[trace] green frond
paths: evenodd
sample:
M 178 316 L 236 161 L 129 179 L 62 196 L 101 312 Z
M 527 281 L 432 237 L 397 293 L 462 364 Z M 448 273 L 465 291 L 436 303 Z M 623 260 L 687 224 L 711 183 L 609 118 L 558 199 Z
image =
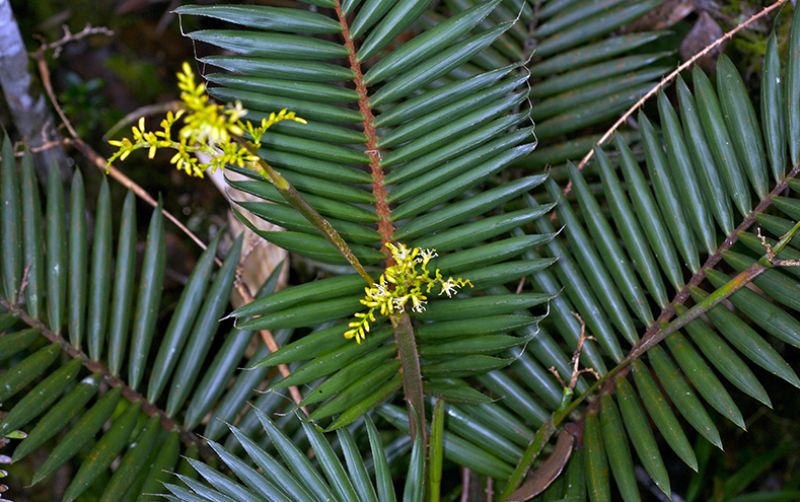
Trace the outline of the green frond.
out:
M 584 155 L 598 138 L 575 135 L 611 120 L 641 97 L 670 69 L 661 31 L 619 33 L 618 29 L 656 9 L 661 0 L 431 1 L 312 0 L 315 9 L 256 6 L 181 6 L 177 14 L 215 18 L 216 28 L 187 34 L 201 48 L 211 94 L 220 101 L 241 101 L 254 120 L 287 107 L 310 122 L 276 124 L 260 152 L 339 233 L 376 281 L 387 268 L 386 243 L 438 250 L 430 268 L 475 284 L 450 301 L 432 297 L 424 312 L 410 312 L 425 408 L 409 412 L 399 406 L 405 368 L 389 319 L 377 318 L 362 344 L 342 337 L 354 313 L 363 311 L 364 276 L 342 273 L 276 292 L 277 270 L 258 299 L 227 314 L 241 242 L 235 242 L 219 270 L 213 263 L 221 243 L 216 238 L 199 260 L 176 305 L 164 303 L 165 231 L 160 205 L 151 216 L 139 266 L 134 196 L 126 195 L 115 245 L 111 191 L 104 181 L 90 210 L 79 171 L 66 197 L 54 170 L 43 193 L 44 216 L 29 156 L 17 163 L 6 139 L 0 169 L 1 288 L 0 399 L 9 411 L 0 423 L 0 436 L 18 429 L 29 432 L 11 455 L 16 462 L 47 444 L 51 451 L 32 479 L 39 483 L 67 461 L 79 465 L 64 497 L 74 501 L 95 484 L 103 501 L 168 491 L 168 500 L 396 500 L 396 459 L 405 464 L 404 500 L 437 499 L 444 461 L 495 479 L 498 492 L 511 494 L 560 426 L 580 436 L 555 474 L 532 494 L 544 500 L 641 500 L 634 465 L 640 465 L 667 496 L 673 490 L 661 451 L 665 445 L 692 470 L 702 467 L 704 455 L 692 444 L 695 433 L 719 449 L 727 443 L 716 419 L 718 415 L 744 429 L 744 420 L 730 385 L 763 404 L 772 405 L 756 366 L 798 388 L 800 380 L 782 352 L 800 347 L 798 280 L 798 237 L 772 257 L 770 249 L 800 221 L 800 111 L 800 12 L 795 9 L 787 59 L 782 62 L 774 35 L 767 47 L 758 108 L 730 58 L 720 57 L 714 79 L 696 68 L 669 93 L 661 93 L 582 170 L 568 162 Z M 233 201 L 234 213 L 257 234 L 326 270 L 348 270 L 342 254 L 256 172 L 231 167 L 226 174 L 229 185 L 256 198 Z M 732 280 L 743 287 L 657 345 L 650 345 L 672 320 L 731 289 Z M 261 330 L 272 330 L 281 350 L 247 349 Z M 723 487 L 732 497 L 746 485 L 745 476 Z M 260 231 L 250 216 L 280 226 L 280 231 Z M 419 427 L 431 415 L 429 453 Z M 578 367 L 594 370 L 574 375 L 573 353 L 583 343 Z M 221 318 L 236 327 L 227 335 L 219 334 Z M 296 406 L 283 394 L 288 390 L 302 393 Z
M 529 208 L 541 207 L 539 201 L 557 201 L 555 211 L 564 230 L 538 251 L 537 257 L 559 258 L 551 268 L 531 275 L 535 290 L 564 292 L 550 303 L 550 315 L 541 324 L 541 333 L 527 348 L 544 367 L 570 356 L 582 328 L 572 312 L 579 314 L 590 338 L 581 354 L 581 366 L 594 369 L 601 377 L 626 357 L 633 358 L 596 393 L 586 394 L 588 405 L 569 418 L 583 433 L 583 447 L 574 451 L 564 476 L 580 475 L 592 500 L 610 500 L 613 494 L 624 500 L 641 500 L 632 466 L 639 462 L 667 496 L 671 489 L 657 437 L 693 470 L 699 468 L 690 429 L 721 449 L 725 443 L 718 430 L 717 415 L 744 429 L 742 415 L 727 383 L 770 407 L 771 401 L 753 369 L 758 366 L 797 388 L 800 380 L 773 341 L 790 350 L 798 346 L 796 289 L 799 276 L 791 261 L 799 257 L 796 237 L 775 257 L 769 257 L 771 247 L 791 230 L 800 217 L 796 200 L 798 165 L 789 161 L 797 137 L 786 126 L 793 111 L 783 104 L 795 90 L 776 81 L 783 70 L 774 37 L 770 40 L 761 82 L 761 108 L 755 107 L 734 64 L 725 55 L 719 58 L 715 82 L 694 67 L 690 83 L 677 78 L 677 99 L 671 102 L 663 92 L 657 97 L 653 114 L 638 114 L 638 136 L 617 135 L 610 145 L 595 150 L 592 163 L 583 171 L 568 165 L 569 190 L 550 179 L 526 200 Z M 559 410 L 558 393 L 547 400 L 538 387 L 547 372 L 525 374 L 520 361 L 479 379 L 489 389 L 489 381 L 506 382 L 506 398 L 483 406 L 505 410 L 525 425 L 537 427 Z M 664 344 L 651 347 L 645 343 L 711 293 L 729 289 L 734 280 L 745 286 L 678 332 L 667 336 Z M 566 478 L 547 489 L 547 497 L 563 497 L 584 490 L 565 486 Z M 752 278 L 738 275 L 766 256 L 775 264 Z M 542 218 L 535 223 L 541 233 L 554 232 L 554 223 Z M 504 440 L 481 443 L 490 452 L 502 451 Z M 790 43 L 788 62 L 796 59 L 800 45 Z M 800 32 L 800 13 L 795 9 L 792 31 Z M 551 332 L 566 342 L 562 345 L 548 339 Z M 532 403 L 538 402 L 545 416 L 538 417 Z M 518 443 L 524 450 L 533 444 L 530 439 Z M 499 434 L 503 427 L 498 421 L 491 429 Z M 579 397 L 587 390 L 578 383 Z
M 238 447 L 244 451 L 242 455 L 214 441 L 209 441 L 209 445 L 236 479 L 224 475 L 211 464 L 189 459 L 190 466 L 199 476 L 198 481 L 186 480 L 190 490 L 168 484 L 167 489 L 179 500 L 190 502 L 212 494 L 212 500 L 237 500 L 243 502 L 251 500 L 285 501 L 296 500 L 361 500 L 369 502 L 403 500 L 410 502 L 422 502 L 425 498 L 425 472 L 422 468 L 426 453 L 420 436 L 410 449 L 411 463 L 407 471 L 404 494 L 396 494 L 388 457 L 388 448 L 382 442 L 378 430 L 368 414 L 360 424 L 336 430 L 336 435 L 320 433 L 310 422 L 305 422 L 298 416 L 288 415 L 290 421 L 299 425 L 302 440 L 308 444 L 310 455 L 297 447 L 297 440 L 282 432 L 283 427 L 256 409 L 259 425 L 270 439 L 271 447 L 267 448 L 254 442 L 247 433 L 232 425 L 228 426 Z M 442 441 L 441 432 L 434 429 L 433 436 L 438 441 Z M 372 453 L 369 457 L 363 454 L 367 449 Z M 403 450 L 409 450 L 407 443 Z
M 267 376 L 266 371 L 233 373 L 249 363 L 244 354 L 256 334 L 242 330 L 222 331 L 219 322 L 228 308 L 241 248 L 241 238 L 233 242 L 220 269 L 214 263 L 220 244 L 217 236 L 196 265 L 176 305 L 170 307 L 162 298 L 166 250 L 164 223 L 160 205 L 153 211 L 143 246 L 141 265 L 137 265 L 136 198 L 128 191 L 121 209 L 113 207 L 110 187 L 104 178 L 99 186 L 96 205 L 87 205 L 82 175 L 78 170 L 71 181 L 68 212 L 57 169 L 51 170 L 43 200 L 47 215 L 45 219 L 30 155 L 17 162 L 6 137 L 0 172 L 0 191 L 3 195 L 2 241 L 9 251 L 3 255 L 0 350 L 4 370 L 0 377 L 0 399 L 5 410 L 0 426 L 2 436 L 20 429 L 28 434 L 9 454 L 14 463 L 45 447 L 49 452 L 43 464 L 37 465 L 31 483 L 39 483 L 68 461 L 79 466 L 63 497 L 74 501 L 94 485 L 101 500 L 123 500 L 126 496 L 159 493 L 182 453 L 203 442 L 200 433 L 217 440 L 225 439 L 224 423 L 250 411 L 249 399 L 268 413 L 285 405 L 285 400 L 259 401 L 256 389 Z M 275 290 L 279 269 L 263 287 L 262 295 Z M 251 366 L 270 352 L 263 346 L 249 358 Z M 94 236 L 89 238 L 87 215 L 94 221 Z M 282 344 L 291 332 L 277 332 L 275 337 Z M 115 238 L 112 221 L 121 221 Z
M 527 17 L 532 12 L 525 2 L 493 0 L 461 5 L 446 18 L 429 8 L 430 2 L 333 2 L 330 9 L 312 13 L 305 10 L 250 6 L 181 6 L 178 14 L 212 17 L 224 22 L 224 29 L 189 32 L 190 39 L 227 51 L 227 55 L 207 55 L 199 60 L 225 72 L 207 74 L 210 94 L 223 101 L 238 101 L 258 115 L 286 107 L 309 119 L 308 127 L 278 123 L 259 154 L 275 166 L 348 242 L 356 256 L 378 276 L 386 263 L 385 242 L 396 242 L 439 251 L 429 266 L 446 276 L 465 270 L 474 287 L 443 303 L 431 293 L 425 313 L 413 313 L 424 386 L 432 395 L 485 402 L 487 398 L 459 379 L 505 366 L 514 360 L 509 351 L 534 339 L 539 318 L 524 314 L 534 308 L 543 311 L 556 293 L 503 294 L 495 288 L 514 283 L 554 262 L 524 255 L 528 245 L 547 241 L 551 235 L 512 235 L 529 222 L 544 217 L 554 206 L 520 210 L 521 196 L 544 182 L 547 175 L 536 175 L 505 183 L 499 177 L 507 166 L 530 153 L 536 145 L 527 107 L 529 73 L 523 67 L 525 55 L 519 48 L 524 21 L 515 15 L 522 8 Z M 394 363 L 396 352 L 391 330 L 378 324 L 359 347 L 344 343 L 342 337 L 353 314 L 361 310 L 363 281 L 356 275 L 322 279 L 267 296 L 232 312 L 240 329 L 295 329 L 294 341 L 263 361 L 261 365 L 296 364 L 290 376 L 278 382 L 275 388 L 312 385 L 303 403 L 315 407 L 309 417 L 334 428 L 348 424 L 368 409 L 392 397 L 401 386 Z M 231 169 L 241 176 L 228 175 L 229 185 L 270 203 L 238 201 L 234 205 L 241 220 L 266 240 L 318 262 L 344 264 L 344 258 L 264 180 L 243 169 Z M 239 210 L 282 227 L 285 231 L 259 231 Z M 514 39 L 501 59 L 489 48 Z M 390 48 L 394 38 L 408 28 L 414 36 Z M 470 335 L 469 340 L 454 340 L 457 330 Z
M 723 443 L 714 421 L 715 412 L 742 427 L 742 415 L 723 382 L 728 382 L 764 404 L 771 401 L 750 367 L 756 365 L 797 386 L 797 376 L 766 338 L 772 336 L 794 346 L 795 270 L 772 268 L 730 298 L 736 314 L 719 305 L 643 357 L 637 346 L 760 258 L 767 252 L 752 228 L 757 225 L 771 246 L 798 220 L 795 152 L 800 130 L 792 125 L 796 92 L 797 13 L 784 85 L 776 41 L 768 43 L 760 109 L 755 108 L 732 61 L 720 57 L 715 82 L 695 67 L 689 84 L 678 78 L 676 101 L 659 94 L 652 114 L 639 114 L 636 130 L 617 134 L 612 145 L 597 150 L 585 173 L 568 163 L 549 179 L 534 176 L 496 185 L 493 178 L 509 165 L 533 169 L 582 157 L 597 138 L 571 138 L 576 131 L 612 119 L 642 96 L 670 67 L 662 63 L 671 55 L 653 47 L 664 32 L 607 35 L 657 7 L 660 1 L 618 2 L 549 1 L 531 10 L 522 3 L 452 1 L 422 13 L 417 22 L 427 29 L 390 51 L 373 50 L 367 41 L 394 7 L 382 2 L 346 2 L 337 20 L 351 25 L 324 41 L 339 40 L 359 64 L 341 63 L 332 45 L 297 65 L 298 79 L 332 88 L 303 99 L 284 90 L 290 71 L 275 72 L 270 27 L 253 26 L 261 36 L 242 31 L 194 37 L 238 53 L 201 59 L 233 75 L 209 77 L 221 99 L 252 99 L 246 105 L 267 113 L 286 101 L 318 111 L 317 123 L 332 128 L 327 136 L 318 129 L 280 131 L 263 155 L 291 175 L 309 201 L 355 244 L 355 253 L 380 269 L 379 242 L 397 237 L 411 245 L 438 249 L 441 270 L 475 275 L 476 290 L 452 302 L 434 302 L 414 320 L 426 393 L 449 400 L 443 454 L 447 459 L 504 482 L 532 443 L 535 429 L 544 425 L 563 404 L 563 384 L 573 372 L 569 361 L 585 327 L 588 336 L 579 361 L 603 378 L 631 353 L 636 360 L 605 385 L 606 393 L 574 417 L 586 440 L 566 466 L 565 478 L 552 485 L 548 498 L 588 493 L 597 501 L 612 497 L 611 476 L 624 500 L 639 500 L 632 464 L 639 461 L 665 494 L 671 490 L 657 436 L 691 467 L 699 465 L 684 424 L 718 447 Z M 296 364 L 295 372 L 276 386 L 303 385 L 313 417 L 332 428 L 348 425 L 374 405 L 385 419 L 404 432 L 411 428 L 406 413 L 387 400 L 401 386 L 390 363 L 395 353 L 388 326 L 377 327 L 367 350 L 330 339 L 358 307 L 352 300 L 360 286 L 356 276 L 318 280 L 295 293 L 288 290 L 234 312 L 244 327 L 295 328 L 299 336 L 261 365 Z M 243 202 L 242 208 L 291 231 L 262 235 L 314 260 L 342 262 L 303 222 L 287 212 Z M 531 67 L 531 112 L 518 87 L 528 83 L 518 70 L 529 49 L 523 22 L 505 24 L 518 16 L 533 23 L 536 49 Z M 262 182 L 230 178 L 231 185 L 280 205 L 280 198 Z M 535 151 L 525 140 L 528 114 L 538 121 L 535 131 L 546 148 Z M 522 276 L 531 280 L 534 291 L 512 296 L 506 288 Z M 585 374 L 574 383 L 579 397 L 590 388 L 592 377 Z M 794 241 L 778 258 L 797 259 Z M 333 88 L 355 90 L 359 105 Z M 529 312 L 546 306 L 549 314 L 543 321 Z M 341 165 L 313 170 L 315 159 Z M 473 383 L 478 374 L 479 390 L 498 401 L 482 400 Z M 204 7 L 188 7 L 182 12 L 205 15 Z M 389 194 L 373 190 L 377 178 Z M 345 130 L 363 132 L 365 137 L 346 136 Z M 543 217 L 554 209 L 557 221 Z
M 560 181 L 565 177 L 564 162 L 581 158 L 599 137 L 585 132 L 587 128 L 609 124 L 621 113 L 640 98 L 670 71 L 675 61 L 669 31 L 642 31 L 636 28 L 636 22 L 649 14 L 654 14 L 663 2 L 659 0 L 641 0 L 631 1 L 607 0 L 596 2 L 581 0 L 568 1 L 548 0 L 511 6 L 514 2 L 504 3 L 533 29 L 528 33 L 512 33 L 504 42 L 513 49 L 504 48 L 499 41 L 491 48 L 505 61 L 517 61 L 517 57 L 510 55 L 523 53 L 530 57 L 532 117 L 535 121 L 539 149 L 513 163 L 516 168 L 537 170 L 547 166 L 554 166 L 553 176 Z M 473 0 L 452 0 L 444 3 L 452 8 L 477 2 Z

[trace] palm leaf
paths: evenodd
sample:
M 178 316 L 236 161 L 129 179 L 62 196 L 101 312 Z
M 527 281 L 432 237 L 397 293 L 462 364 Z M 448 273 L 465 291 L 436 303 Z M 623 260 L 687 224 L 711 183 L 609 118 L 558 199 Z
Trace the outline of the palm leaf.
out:
M 676 45 L 666 31 L 635 31 L 628 28 L 642 17 L 655 13 L 663 2 L 659 0 L 640 0 L 634 1 L 546 0 L 541 2 L 505 1 L 486 18 L 483 25 L 517 17 L 519 21 L 487 49 L 473 59 L 463 74 L 473 74 L 517 61 L 531 59 L 527 65 L 531 73 L 531 118 L 536 121 L 536 135 L 540 146 L 533 152 L 513 162 L 514 167 L 537 170 L 547 166 L 554 166 L 553 176 L 558 179 L 565 177 L 564 163 L 582 156 L 598 138 L 591 129 L 607 124 L 657 83 L 660 78 L 669 71 L 674 59 L 670 50 Z M 432 24 L 478 4 L 477 0 L 449 0 L 441 3 L 435 12 L 426 13 L 422 22 Z
M 245 352 L 255 334 L 244 330 L 222 331 L 218 322 L 227 310 L 242 241 L 234 242 L 221 268 L 214 270 L 219 238 L 215 239 L 198 261 L 176 305 L 170 306 L 161 298 L 166 250 L 161 205 L 151 215 L 141 265 L 137 266 L 137 211 L 134 194 L 128 191 L 121 210 L 112 210 L 111 190 L 103 178 L 94 209 L 87 209 L 81 172 L 75 171 L 68 200 L 64 195 L 57 169 L 51 170 L 44 198 L 48 217 L 43 222 L 39 191 L 30 156 L 16 163 L 10 141 L 4 139 L 0 181 L 3 202 L 1 238 L 8 251 L 3 256 L 2 332 L 0 336 L 0 357 L 4 370 L 0 375 L 0 399 L 7 410 L 0 423 L 2 436 L 21 428 L 29 434 L 10 454 L 14 463 L 45 447 L 50 452 L 33 475 L 33 484 L 42 481 L 63 464 L 72 461 L 78 468 L 63 497 L 73 501 L 91 488 L 101 500 L 115 500 L 163 491 L 161 484 L 175 467 L 180 453 L 188 453 L 203 443 L 200 433 L 217 440 L 227 439 L 223 423 L 240 421 L 239 428 L 252 430 L 248 400 L 267 414 L 285 405 L 284 399 L 260 400 L 256 390 L 267 375 L 265 369 L 233 375 L 236 369 L 262 359 L 270 352 L 264 347 L 245 358 Z M 121 221 L 114 254 L 112 218 L 116 213 Z M 277 281 L 277 271 L 264 286 L 262 293 L 272 292 Z M 89 245 L 87 213 L 94 216 L 94 234 Z M 285 341 L 291 332 L 277 332 L 276 339 Z
M 789 103 L 796 91 L 780 84 L 781 67 L 775 35 L 769 41 L 762 83 L 762 107 L 757 113 L 737 69 L 725 55 L 719 59 L 715 84 L 698 68 L 693 69 L 691 85 L 679 78 L 675 105 L 662 92 L 657 102 L 658 122 L 641 112 L 637 118 L 644 160 L 638 162 L 624 136 L 618 135 L 611 146 L 597 149 L 590 172 L 569 166 L 571 203 L 553 180 L 546 183 L 546 192 L 528 198 L 529 207 L 538 207 L 537 200 L 556 200 L 558 219 L 566 228 L 539 253 L 559 259 L 552 268 L 532 275 L 535 289 L 565 292 L 550 304 L 551 314 L 528 349 L 546 368 L 551 358 L 544 350 L 566 352 L 549 338 L 551 331 L 566 342 L 567 352 L 573 350 L 581 328 L 571 312 L 578 312 L 592 338 L 584 348 L 581 363 L 603 375 L 614 374 L 585 396 L 591 404 L 573 419 L 583 433 L 583 447 L 575 451 L 566 472 L 581 472 L 592 500 L 610 500 L 612 475 L 622 500 L 640 500 L 632 462 L 639 461 L 665 494 L 670 494 L 670 483 L 655 438 L 660 435 L 667 446 L 693 470 L 698 466 L 685 425 L 721 449 L 723 443 L 715 422 L 716 413 L 744 428 L 742 415 L 723 381 L 768 406 L 770 399 L 753 370 L 757 366 L 798 388 L 800 380 L 770 340 L 798 348 L 795 290 L 798 276 L 795 268 L 779 268 L 737 277 L 738 285 L 753 282 L 733 293 L 728 304 L 715 306 L 666 339 L 665 347 L 652 345 L 669 321 L 717 291 L 730 290 L 732 279 L 763 257 L 793 226 L 800 215 L 796 209 L 797 159 L 791 160 L 791 148 L 800 142 L 800 129 L 788 127 L 793 108 Z M 539 427 L 560 407 L 555 393 L 547 398 L 540 385 L 550 377 L 543 371 L 533 375 L 518 362 L 481 380 L 505 381 L 506 400 L 483 406 L 502 408 L 523 424 Z M 799 52 L 800 15 L 795 9 L 786 77 L 797 71 L 792 64 Z M 560 498 L 575 493 L 563 484 L 553 484 L 546 497 Z M 798 255 L 795 238 L 775 259 L 795 260 Z M 553 231 L 551 222 L 543 218 L 534 223 L 539 232 Z M 534 447 L 530 437 L 516 443 L 528 451 Z M 506 426 L 496 421 L 491 430 L 499 436 Z M 502 442 L 485 445 L 493 453 Z M 544 417 L 535 417 L 535 407 L 545 411 Z M 589 183 L 597 183 L 602 191 L 592 190 Z M 655 424 L 658 434 L 651 433 L 649 422 Z
M 518 63 L 503 63 L 461 78 L 470 60 L 488 53 L 486 48 L 518 26 L 504 1 L 481 2 L 438 22 L 390 51 L 391 41 L 426 13 L 429 2 L 331 2 L 321 11 L 248 6 L 182 6 L 178 14 L 213 17 L 224 22 L 225 29 L 195 31 L 187 37 L 226 50 L 229 54 L 203 56 L 199 61 L 226 72 L 206 74 L 212 96 L 225 101 L 239 100 L 257 117 L 287 107 L 310 120 L 308 126 L 278 124 L 260 155 L 276 167 L 341 234 L 361 261 L 378 271 L 387 260 L 381 245 L 397 241 L 413 246 L 436 248 L 441 257 L 432 264 L 446 274 L 467 273 L 476 286 L 456 301 L 440 302 L 433 297 L 425 313 L 413 315 L 423 383 L 429 394 L 476 402 L 488 401 L 460 379 L 505 366 L 512 361 L 507 350 L 525 343 L 535 334 L 538 319 L 525 311 L 546 304 L 554 295 L 534 293 L 514 295 L 496 289 L 552 264 L 552 260 L 523 257 L 527 247 L 551 239 L 553 235 L 512 235 L 525 224 L 545 215 L 552 207 L 520 209 L 520 196 L 544 182 L 546 175 L 537 175 L 502 184 L 497 177 L 506 166 L 534 149 L 532 130 L 526 123 L 527 76 Z M 358 346 L 344 340 L 345 321 L 362 307 L 358 300 L 365 284 L 357 275 L 318 280 L 267 296 L 233 312 L 241 329 L 296 329 L 294 341 L 259 364 L 300 364 L 292 374 L 273 388 L 313 384 L 302 404 L 316 406 L 310 417 L 333 429 L 349 424 L 375 405 L 390 399 L 402 385 L 394 359 L 396 347 L 390 326 L 375 325 L 366 342 Z M 252 171 L 234 168 L 241 176 L 228 178 L 230 186 L 260 198 L 265 202 L 237 202 L 244 222 L 243 211 L 287 229 L 279 232 L 254 231 L 266 239 L 317 263 L 344 264 L 342 256 L 303 218 L 283 202 L 277 191 Z M 452 336 L 466 333 L 471 337 L 457 342 Z
M 166 487 L 176 499 L 189 502 L 211 495 L 211 500 L 235 500 L 243 502 L 257 499 L 271 501 L 310 500 L 336 500 L 393 501 L 399 498 L 395 492 L 386 448 L 382 443 L 378 430 L 368 415 L 358 427 L 343 428 L 336 430 L 336 438 L 332 441 L 308 422 L 301 422 L 303 438 L 309 444 L 313 460 L 297 447 L 295 440 L 284 434 L 279 426 L 259 410 L 254 410 L 259 422 L 276 451 L 270 452 L 252 440 L 235 426 L 229 426 L 232 436 L 245 451 L 245 457 L 235 454 L 218 443 L 210 440 L 209 445 L 238 480 L 227 477 L 206 463 L 190 460 L 191 466 L 203 479 L 199 482 L 186 479 L 189 490 L 169 482 Z M 402 501 L 414 502 L 424 500 L 424 472 L 419 463 L 425 458 L 421 434 L 410 449 L 412 461 L 409 467 Z M 366 446 L 358 444 L 356 431 L 367 436 L 371 458 L 366 459 L 361 452 Z

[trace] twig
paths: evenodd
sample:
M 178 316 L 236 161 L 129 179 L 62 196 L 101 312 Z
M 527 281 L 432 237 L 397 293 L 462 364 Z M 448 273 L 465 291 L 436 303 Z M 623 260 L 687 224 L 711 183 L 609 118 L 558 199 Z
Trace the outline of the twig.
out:
M 470 489 L 471 481 L 471 470 L 466 467 L 462 467 L 462 491 L 460 499 L 460 502 L 469 502 Z
M 24 157 L 28 153 L 38 153 L 55 148 L 66 146 L 70 146 L 73 144 L 71 139 L 67 138 L 60 138 L 62 139 L 51 140 L 36 146 L 29 146 L 21 141 L 14 144 L 14 156 L 18 158 Z
M 795 267 L 800 266 L 800 260 L 793 260 L 777 259 L 777 253 L 774 249 L 768 242 L 761 232 L 761 228 L 759 227 L 756 232 L 759 240 L 766 253 L 766 256 L 772 265 L 787 267 Z
M 37 54 L 41 52 L 43 54 L 48 51 L 52 51 L 53 57 L 56 58 L 60 57 L 63 47 L 69 44 L 94 35 L 102 35 L 112 37 L 114 34 L 113 30 L 103 26 L 95 27 L 87 23 L 81 31 L 73 34 L 67 24 L 62 25 L 63 34 L 62 38 L 52 42 L 47 42 L 42 39 L 42 44 L 37 51 Z
M 577 312 L 573 312 L 573 316 L 580 322 L 580 334 L 576 349 L 573 354 L 571 362 L 573 368 L 568 388 L 572 392 L 577 385 L 577 381 L 581 374 L 588 373 L 593 375 L 598 381 L 601 377 L 594 368 L 588 367 L 583 369 L 579 369 L 580 359 L 584 345 L 587 340 L 595 341 L 594 337 L 586 335 L 586 326 L 585 322 Z
M 22 304 L 25 292 L 29 284 L 29 276 L 32 265 L 32 263 L 28 263 L 24 268 L 21 280 L 20 287 L 17 293 L 16 304 Z
M 525 284 L 526 278 L 524 275 L 519 281 L 516 288 L 515 293 L 516 294 L 520 294 L 523 290 Z
M 565 383 L 554 366 L 549 368 L 550 373 L 554 375 L 557 380 L 564 390 L 566 395 L 571 396 L 577 384 L 579 377 L 583 374 L 588 373 L 593 375 L 597 381 L 600 377 L 599 373 L 593 368 L 589 367 L 580 369 L 580 358 L 586 341 L 595 341 L 595 337 L 586 335 L 586 326 L 585 322 L 577 312 L 572 312 L 573 316 L 580 322 L 580 334 L 575 351 L 573 353 L 571 361 L 572 370 L 569 382 Z
M 664 78 L 626 111 L 597 141 L 596 146 L 600 146 L 607 142 L 618 129 L 648 100 L 654 96 L 671 82 L 684 70 L 692 65 L 698 60 L 731 38 L 741 30 L 785 4 L 789 0 L 777 0 L 732 29 L 702 49 Z M 591 149 L 581 160 L 577 167 L 581 171 L 594 156 L 594 149 Z M 571 182 L 562 190 L 565 195 L 571 191 Z
M 55 95 L 49 70 L 43 52 L 37 51 L 33 56 L 36 61 L 43 87 L 52 105 L 70 136 L 73 146 L 88 160 L 99 169 L 105 172 L 154 208 L 157 207 L 157 201 L 141 187 L 115 167 L 107 163 L 104 157 L 100 155 L 90 146 L 82 140 L 59 104 Z M 202 249 L 206 249 L 206 244 L 173 215 L 163 208 L 161 213 L 175 225 Z M 218 260 L 218 264 L 222 263 Z
M 107 140 L 113 136 L 121 129 L 129 124 L 133 123 L 141 117 L 145 117 L 162 114 L 171 111 L 176 111 L 180 109 L 182 101 L 176 100 L 144 106 L 130 112 L 117 122 L 103 135 L 103 139 Z

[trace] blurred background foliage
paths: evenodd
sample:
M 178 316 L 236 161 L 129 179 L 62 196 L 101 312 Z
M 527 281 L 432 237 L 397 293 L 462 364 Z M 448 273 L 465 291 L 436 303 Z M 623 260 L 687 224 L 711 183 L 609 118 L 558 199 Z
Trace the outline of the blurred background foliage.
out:
M 112 37 L 92 37 L 67 46 L 58 58 L 49 62 L 59 100 L 82 137 L 103 154 L 109 153 L 103 136 L 125 115 L 144 106 L 175 100 L 174 74 L 182 62 L 193 58 L 193 46 L 180 32 L 202 28 L 203 18 L 183 19 L 184 27 L 171 11 L 182 3 L 175 0 L 14 0 L 10 1 L 29 50 L 35 50 L 41 40 L 58 40 L 65 24 L 75 33 L 88 24 L 108 27 L 116 34 Z M 700 469 L 696 475 L 675 457 L 668 466 L 673 483 L 674 501 L 735 501 L 799 500 L 745 495 L 759 491 L 800 492 L 800 401 L 795 393 L 787 393 L 778 379 L 763 379 L 768 394 L 790 399 L 775 399 L 774 410 L 763 408 L 753 400 L 733 398 L 740 405 L 749 431 L 745 433 L 726 420 L 717 423 L 727 449 L 723 453 L 701 439 L 695 443 Z M 660 12 L 637 21 L 626 29 L 669 29 L 672 34 L 659 40 L 664 50 L 675 52 L 675 64 L 772 1 L 768 0 L 669 0 Z M 228 204 L 211 182 L 185 176 L 168 165 L 169 154 L 164 154 L 153 162 L 130 161 L 123 166 L 126 173 L 152 194 L 162 194 L 166 209 L 182 217 L 188 227 L 206 241 L 226 224 Z M 744 72 L 747 83 L 755 88 L 772 23 L 767 21 L 756 24 L 736 37 L 725 50 Z M 164 294 L 174 298 L 194 265 L 195 248 L 173 227 L 168 227 L 168 281 Z M 16 502 L 49 500 L 69 482 L 69 472 L 57 474 L 53 482 L 14 492 Z M 33 467 L 45 460 L 33 455 L 15 469 L 25 479 L 30 479 Z M 639 481 L 652 488 L 641 493 L 650 500 L 665 500 L 643 471 Z M 0 124 L 8 130 L 14 131 L 4 103 L 0 99 Z M 93 199 L 100 183 L 87 178 L 87 198 Z M 787 360 L 794 368 L 800 367 L 797 352 L 786 352 Z M 459 480 L 447 480 L 444 485 L 454 486 L 453 496 L 460 496 Z M 280 0 L 248 2 L 275 5 L 294 3 Z M 122 187 L 112 184 L 112 196 L 122 197 Z M 144 212 L 139 220 L 142 232 L 148 220 Z M 584 132 L 602 132 L 606 123 Z M 713 65 L 705 61 L 704 68 L 713 69 Z M 789 23 L 782 23 L 788 32 Z

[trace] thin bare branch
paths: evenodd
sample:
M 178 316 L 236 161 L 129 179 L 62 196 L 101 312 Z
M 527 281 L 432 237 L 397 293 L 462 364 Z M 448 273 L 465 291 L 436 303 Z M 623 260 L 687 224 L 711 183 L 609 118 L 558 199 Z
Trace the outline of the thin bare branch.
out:
M 66 45 L 73 43 L 92 36 L 99 35 L 110 37 L 114 35 L 113 30 L 102 26 L 96 27 L 87 23 L 81 31 L 76 33 L 72 33 L 68 25 L 62 25 L 63 34 L 61 39 L 51 42 L 47 42 L 43 40 L 42 44 L 37 51 L 43 54 L 52 50 L 53 57 L 58 58 Z
M 147 117 L 155 115 L 160 115 L 170 111 L 178 111 L 181 106 L 181 101 L 177 100 L 173 100 L 167 102 L 144 106 L 130 112 L 117 122 L 103 135 L 103 139 L 107 140 L 115 135 L 121 129 L 133 123 L 141 117 Z
M 764 248 L 766 257 L 773 265 L 785 267 L 795 267 L 800 266 L 800 260 L 786 260 L 777 258 L 777 254 L 772 246 L 761 232 L 760 226 L 757 230 L 757 236 L 763 248 Z
M 705 47 L 666 76 L 635 103 L 597 140 L 596 146 L 600 146 L 606 143 L 621 126 L 646 102 L 669 84 L 684 70 L 688 68 L 701 58 L 730 39 L 740 31 L 748 27 L 753 23 L 786 4 L 789 0 L 777 0 L 732 29 Z M 594 156 L 594 149 L 591 149 L 581 160 L 577 167 L 582 171 Z M 566 196 L 571 190 L 571 182 L 562 190 Z
M 70 146 L 73 144 L 71 139 L 67 138 L 62 138 L 46 142 L 36 146 L 30 146 L 21 141 L 14 144 L 14 156 L 18 158 L 24 157 L 27 153 L 37 153 L 56 148 L 61 148 L 65 146 Z

